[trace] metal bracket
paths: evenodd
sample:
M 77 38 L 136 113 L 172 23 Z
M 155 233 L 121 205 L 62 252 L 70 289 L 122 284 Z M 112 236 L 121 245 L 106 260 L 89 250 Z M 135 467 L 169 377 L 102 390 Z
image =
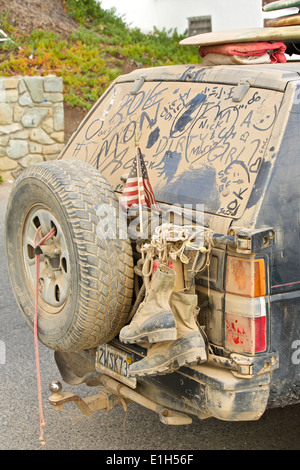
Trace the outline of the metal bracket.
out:
M 271 353 L 267 353 L 260 356 L 246 356 L 241 354 L 235 353 L 231 353 L 229 357 L 219 356 L 213 354 L 209 354 L 209 360 L 213 362 L 222 367 L 229 369 L 234 376 L 240 378 L 247 379 L 251 379 L 260 375 L 271 372 L 279 367 L 279 357 L 278 353 L 275 352 Z
M 231 247 L 235 248 L 237 253 L 249 254 L 264 250 L 272 246 L 274 241 L 274 235 L 275 237 L 274 229 L 271 227 L 260 229 L 247 229 L 237 227 L 230 229 L 230 234 L 228 235 L 216 234 L 218 233 L 213 234 L 213 238 L 215 245 L 224 244 Z
M 251 86 L 251 84 L 252 80 L 249 78 L 245 78 L 247 79 L 242 79 L 235 89 L 233 93 L 233 99 L 232 97 L 233 102 L 241 102 L 243 98 L 244 98 Z
M 265 355 L 254 357 L 248 357 L 234 353 L 231 353 L 230 357 L 237 368 L 237 371 L 233 370 L 231 371 L 236 377 L 247 378 L 251 378 L 273 371 L 279 367 L 279 357 L 277 353 L 263 354 Z
M 132 95 L 136 95 L 139 92 L 145 81 L 147 76 L 146 74 L 142 74 L 140 77 L 135 80 L 130 91 L 131 96 Z

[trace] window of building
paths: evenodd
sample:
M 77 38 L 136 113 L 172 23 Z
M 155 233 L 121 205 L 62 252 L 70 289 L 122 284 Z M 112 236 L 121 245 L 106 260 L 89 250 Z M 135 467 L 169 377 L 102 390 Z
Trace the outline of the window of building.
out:
M 191 36 L 206 33 L 213 31 L 212 30 L 211 16 L 199 16 L 197 17 L 192 17 L 188 18 L 188 36 Z

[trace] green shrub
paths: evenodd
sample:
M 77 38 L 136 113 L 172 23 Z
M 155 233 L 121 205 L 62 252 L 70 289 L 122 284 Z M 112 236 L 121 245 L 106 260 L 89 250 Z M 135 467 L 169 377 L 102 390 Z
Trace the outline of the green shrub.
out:
M 104 10 L 99 2 L 92 0 L 65 0 L 66 12 L 79 23 L 79 28 L 70 32 L 67 37 L 57 34 L 52 31 L 33 30 L 29 36 L 23 33 L 19 33 L 7 20 L 8 15 L 0 18 L 0 22 L 4 25 L 14 43 L 7 41 L 0 44 L 0 74 L 5 76 L 18 75 L 46 75 L 51 73 L 62 77 L 64 82 L 64 99 L 71 106 L 78 106 L 88 110 L 104 91 L 112 80 L 122 73 L 121 68 L 127 60 L 133 63 L 139 63 L 145 66 L 178 64 L 183 63 L 196 63 L 200 61 L 197 48 L 180 46 L 179 42 L 182 37 L 174 30 L 165 30 L 159 31 L 156 27 L 151 34 L 144 34 L 137 28 L 129 28 L 121 17 L 116 14 L 115 10 Z

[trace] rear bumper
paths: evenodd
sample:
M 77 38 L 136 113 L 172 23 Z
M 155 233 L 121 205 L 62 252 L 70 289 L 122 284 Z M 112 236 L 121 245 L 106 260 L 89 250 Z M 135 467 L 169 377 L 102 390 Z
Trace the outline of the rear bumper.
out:
M 182 367 L 174 373 L 138 379 L 138 391 L 146 397 L 154 400 L 162 405 L 175 410 L 197 416 L 201 418 L 214 417 L 221 420 L 234 421 L 258 420 L 266 409 L 269 397 L 271 373 L 269 369 L 264 373 L 255 374 L 261 366 L 253 367 L 254 376 L 245 378 L 215 363 L 207 362 L 193 367 Z M 136 346 L 121 343 L 114 339 L 113 344 L 124 351 L 130 352 L 134 360 L 139 360 L 146 354 L 146 350 Z
M 243 378 L 233 374 L 231 370 L 210 362 L 191 367 L 183 367 L 171 374 L 159 375 L 152 377 L 142 377 L 138 379 L 137 392 L 156 403 L 172 410 L 195 416 L 201 419 L 212 417 L 222 420 L 231 421 L 249 421 L 259 419 L 266 409 L 269 396 L 271 372 L 261 373 L 253 377 Z M 95 368 L 95 350 L 71 352 L 66 353 L 60 352 L 55 353 L 56 362 L 63 380 L 73 386 L 84 382 L 88 385 L 99 385 L 99 373 Z M 125 345 L 113 339 L 113 346 L 130 354 L 134 361 L 140 360 L 146 353 L 142 348 L 130 345 Z
M 206 363 L 189 368 L 185 367 L 172 374 L 144 379 L 139 385 L 141 393 L 149 398 L 153 398 L 161 404 L 167 407 L 203 418 L 212 417 L 227 421 L 247 421 L 259 419 L 266 409 L 269 396 L 270 373 L 267 373 L 256 378 L 244 379 L 233 376 L 231 372 L 220 367 Z

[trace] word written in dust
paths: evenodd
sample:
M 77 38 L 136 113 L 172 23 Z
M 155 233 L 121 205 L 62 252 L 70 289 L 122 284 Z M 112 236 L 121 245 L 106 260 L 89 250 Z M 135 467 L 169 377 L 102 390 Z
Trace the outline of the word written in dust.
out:
M 109 182 L 116 192 L 122 193 L 123 185 L 135 159 L 135 144 L 137 136 L 157 201 L 171 204 L 197 202 L 204 203 L 208 212 L 239 218 L 246 207 L 257 176 L 269 151 L 269 141 L 281 104 L 281 96 L 272 90 L 252 89 L 241 103 L 233 102 L 234 86 L 209 83 L 186 83 L 146 82 L 137 94 L 130 93 L 131 83 L 114 86 L 93 113 L 68 147 L 68 155 L 89 162 L 99 170 Z
M 120 456 L 114 454 L 113 453 L 113 456 L 106 459 L 106 464 L 108 465 L 112 464 L 119 465 L 131 465 L 136 468 L 139 464 L 141 457 Z

